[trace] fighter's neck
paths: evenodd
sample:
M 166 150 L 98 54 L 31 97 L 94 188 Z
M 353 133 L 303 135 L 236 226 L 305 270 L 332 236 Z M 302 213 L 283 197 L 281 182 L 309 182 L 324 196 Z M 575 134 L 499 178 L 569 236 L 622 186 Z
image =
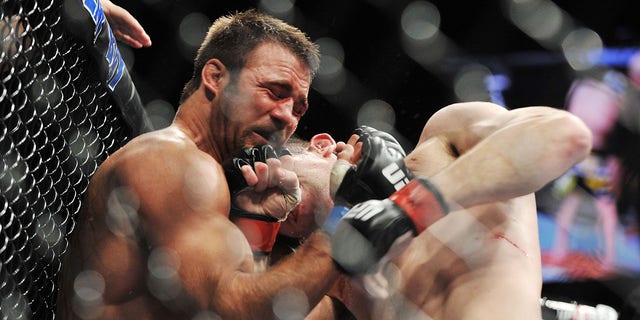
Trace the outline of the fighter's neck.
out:
M 182 105 L 177 112 L 172 125 L 181 131 L 194 142 L 199 149 L 211 156 L 220 163 L 229 156 L 230 153 L 224 142 L 225 138 L 224 132 L 219 132 L 224 126 L 213 126 L 212 123 L 211 115 L 200 111 L 206 108 L 199 108 L 194 106 Z M 217 122 L 214 118 L 213 122 Z

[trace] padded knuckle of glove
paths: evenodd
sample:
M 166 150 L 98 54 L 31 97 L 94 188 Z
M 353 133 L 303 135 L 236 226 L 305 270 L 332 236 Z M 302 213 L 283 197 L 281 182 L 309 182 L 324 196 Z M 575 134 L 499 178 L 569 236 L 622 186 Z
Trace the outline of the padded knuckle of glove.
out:
M 404 165 L 405 151 L 397 140 L 390 134 L 365 126 L 361 126 L 354 131 L 361 136 L 358 141 L 362 143 L 361 157 L 355 167 L 347 171 L 336 194 L 336 200 L 352 204 L 358 203 L 371 199 L 383 199 L 402 187 L 414 176 Z
M 232 196 L 248 187 L 241 170 L 243 166 L 248 165 L 255 169 L 255 162 L 266 162 L 267 159 L 274 158 L 279 158 L 279 154 L 292 154 L 285 148 L 275 148 L 269 145 L 258 146 L 242 149 L 238 154 L 223 163 L 223 167 L 229 188 Z
M 273 247 L 277 233 L 281 225 L 279 220 L 271 216 L 246 212 L 235 206 L 232 202 L 230 218 L 244 234 L 248 241 L 254 254 L 257 255 L 268 255 Z M 269 145 L 262 145 L 241 150 L 236 156 L 223 163 L 224 172 L 227 180 L 232 198 L 238 193 L 248 187 L 241 170 L 242 166 L 249 165 L 254 169 L 256 162 L 262 162 L 266 163 L 267 159 L 274 158 L 278 158 L 285 155 L 291 155 L 291 152 L 285 148 L 273 147 Z M 293 202 L 297 203 L 299 197 L 283 195 L 287 203 L 291 206 Z
M 338 223 L 331 239 L 332 243 L 332 254 L 334 259 L 343 270 L 350 274 L 361 274 L 371 272 L 375 266 L 389 250 L 396 240 L 405 234 L 410 233 L 415 234 L 415 228 L 409 218 L 393 202 L 386 200 L 370 200 L 359 204 L 352 208 Z

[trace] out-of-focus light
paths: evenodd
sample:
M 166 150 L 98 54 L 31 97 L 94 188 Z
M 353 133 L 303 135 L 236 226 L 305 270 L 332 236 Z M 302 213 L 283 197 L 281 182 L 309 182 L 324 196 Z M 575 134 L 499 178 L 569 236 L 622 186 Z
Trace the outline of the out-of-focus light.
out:
M 152 125 L 154 129 L 159 129 L 167 127 L 171 124 L 175 114 L 174 107 L 168 102 L 164 100 L 160 99 L 156 99 L 149 102 L 145 107 L 147 114 Z
M 178 267 L 180 266 L 180 261 L 177 255 L 172 251 L 166 248 L 158 247 L 152 251 L 149 257 L 147 265 L 148 269 L 152 275 L 158 278 L 170 278 L 176 276 Z
M 384 277 L 380 272 L 368 274 L 363 277 L 363 286 L 365 290 L 369 296 L 374 297 L 378 299 L 385 299 L 394 294 L 394 290 L 389 285 L 389 283 L 386 277 L 387 275 L 387 271 L 386 269 Z M 389 275 L 393 275 L 393 270 L 390 270 Z M 395 267 L 392 263 L 387 266 Z
M 451 44 L 446 37 L 439 33 L 434 37 L 429 40 L 431 41 L 417 41 L 408 37 L 403 37 L 402 42 L 405 52 L 413 59 L 421 65 L 426 66 L 434 64 L 441 60 L 451 49 Z
M 105 282 L 103 276 L 98 272 L 91 270 L 86 270 L 78 274 L 74 280 L 73 286 L 74 290 L 74 295 L 72 300 L 73 312 L 82 319 L 94 319 L 98 318 L 102 315 L 103 305 L 103 301 L 102 296 L 105 289 Z
M 180 23 L 178 32 L 179 36 L 179 48 L 185 58 L 191 61 L 196 52 L 206 35 L 211 23 L 208 17 L 198 11 L 185 16 Z
M 383 100 L 373 99 L 364 103 L 357 113 L 357 121 L 358 125 L 365 125 L 370 126 L 382 131 L 389 132 L 393 131 L 395 123 L 396 115 L 392 106 Z
M 403 31 L 408 37 L 417 41 L 425 41 L 432 38 L 439 32 L 440 20 L 440 14 L 436 6 L 426 1 L 416 1 L 407 5 L 403 11 L 401 17 L 401 27 Z
M 506 0 L 507 4 L 507 14 L 513 24 L 526 34 L 546 47 L 550 47 L 557 48 L 564 37 L 571 30 L 573 23 L 571 18 L 562 10 L 552 2 L 547 0 Z
M 323 37 L 316 40 L 316 44 L 319 46 L 322 59 L 320 67 L 318 73 L 324 75 L 329 75 L 334 74 L 338 72 L 343 68 L 344 56 L 345 56 L 343 47 L 340 42 L 332 38 L 327 37 Z M 326 61 L 324 61 L 328 58 L 332 58 Z
M 435 64 L 443 58 L 453 47 L 446 37 L 441 33 L 439 28 L 441 21 L 440 13 L 436 6 L 429 2 L 425 1 L 415 1 L 408 4 L 404 9 L 401 16 L 400 34 L 405 52 L 414 60 L 425 67 Z
M 183 163 L 186 168 L 184 175 L 184 183 L 182 187 L 182 195 L 184 200 L 191 209 L 197 212 L 207 212 L 208 208 L 204 204 L 208 202 L 204 200 L 211 197 L 209 190 L 215 189 L 213 182 L 209 179 L 202 179 L 202 173 L 208 170 L 202 163 L 195 162 Z
M 52 106 L 60 104 L 63 98 L 61 87 L 67 84 L 65 83 L 58 84 L 58 79 L 49 75 L 40 75 L 35 78 L 35 80 L 29 88 L 28 93 L 31 101 L 34 101 L 33 108 L 39 112 L 43 112 L 52 108 Z
M 628 70 L 627 73 L 630 79 L 636 86 L 640 86 L 640 51 L 636 51 L 628 58 L 627 63 Z
M 61 217 L 53 214 L 49 215 L 44 214 L 39 216 L 38 215 L 36 226 L 36 235 L 43 245 L 44 246 L 37 246 L 36 249 L 41 255 L 50 259 L 54 258 L 56 253 L 60 252 L 59 244 L 64 237 L 64 233 L 61 229 L 62 221 Z
M 290 287 L 282 290 L 273 298 L 273 309 L 274 313 L 279 320 L 286 320 L 303 319 L 309 310 L 308 298 L 304 292 L 299 289 Z
M 510 80 L 508 76 L 499 74 L 489 74 L 485 79 L 485 84 L 490 96 L 490 101 L 501 106 L 506 107 L 506 103 L 503 96 L 502 92 L 507 89 L 510 85 Z
M 95 159 L 97 152 L 97 145 L 89 142 L 95 141 L 98 139 L 98 135 L 90 128 L 77 127 L 79 128 L 73 128 L 65 134 L 65 138 L 69 146 L 69 150 L 76 160 L 81 164 L 87 163 L 91 159 Z
M 345 72 L 340 72 L 332 77 L 323 77 L 319 76 L 314 80 L 313 84 L 313 88 L 323 95 L 336 95 L 342 92 L 346 86 L 348 81 L 348 78 Z
M 279 17 L 286 16 L 290 15 L 293 11 L 295 3 L 295 1 L 291 0 L 260 0 L 259 7 L 264 10 L 275 16 Z
M 314 82 L 314 88 L 320 92 L 320 93 L 329 95 L 336 94 L 342 91 L 346 85 L 347 79 L 344 68 L 344 49 L 340 42 L 334 39 L 325 37 L 315 40 L 320 49 L 320 53 L 322 57 L 317 76 Z
M 486 86 L 485 79 L 492 74 L 489 69 L 481 65 L 469 65 L 461 70 L 456 76 L 454 82 L 454 91 L 459 100 L 464 102 L 467 101 L 491 101 L 490 96 Z
M 180 261 L 178 255 L 174 252 L 166 248 L 158 247 L 153 250 L 149 256 L 147 267 L 149 271 L 147 281 L 147 286 L 152 294 L 157 298 L 163 301 L 168 301 L 176 298 L 180 293 L 182 288 L 177 275 L 177 271 L 180 265 Z
M 631 60 L 633 56 L 639 52 L 637 47 L 626 47 L 608 48 L 604 47 L 601 51 L 597 64 L 600 66 L 605 66 L 609 67 L 632 68 Z M 629 69 L 628 72 L 633 72 Z
M 105 223 L 111 232 L 117 236 L 128 237 L 134 237 L 138 226 L 139 220 L 138 216 L 139 202 L 137 195 L 127 188 L 121 187 L 113 190 L 110 194 L 107 201 L 107 213 L 105 217 Z
M 15 190 L 22 190 L 25 188 L 24 184 L 24 180 L 27 175 L 27 166 L 25 162 L 15 150 L 15 146 L 13 142 L 7 142 L 7 153 L 3 154 L 3 170 L 1 175 L 0 173 L 0 187 L 4 190 L 14 189 Z
M 33 318 L 27 307 L 28 306 L 25 297 L 19 290 L 15 290 L 10 293 L 3 295 L 3 298 L 0 302 L 0 310 L 2 310 L 2 316 L 6 318 L 3 319 L 28 319 Z
M 495 74 L 489 74 L 486 79 L 485 77 L 485 82 L 487 87 L 489 91 L 502 91 L 506 89 L 510 86 L 510 81 L 509 77 L 505 75 Z
M 599 35 L 592 30 L 585 28 L 581 28 L 573 31 L 567 35 L 561 45 L 563 53 L 569 65 L 576 70 L 585 70 L 594 66 L 599 59 L 603 49 L 603 42 Z
M 77 275 L 74 281 L 73 286 L 75 294 L 88 300 L 95 300 L 100 299 L 103 293 L 104 293 L 105 285 L 104 279 L 101 274 L 95 271 L 91 270 L 85 270 Z
M 535 39 L 542 40 L 548 39 L 552 37 L 559 31 L 563 21 L 563 16 L 561 11 L 552 3 L 546 0 L 527 0 L 525 1 L 511 1 L 509 15 L 513 23 L 530 36 Z

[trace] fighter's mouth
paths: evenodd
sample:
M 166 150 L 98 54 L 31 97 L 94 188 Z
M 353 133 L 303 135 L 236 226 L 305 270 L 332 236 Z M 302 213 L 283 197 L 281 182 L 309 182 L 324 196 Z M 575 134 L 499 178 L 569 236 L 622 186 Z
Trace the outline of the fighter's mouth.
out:
M 267 143 L 272 145 L 279 146 L 283 143 L 282 139 L 278 137 L 277 133 L 271 131 L 267 131 L 257 130 L 253 132 L 255 133 L 263 139 Z
M 257 131 L 253 131 L 254 135 L 258 136 L 265 144 L 269 142 L 270 135 L 268 132 L 264 131 L 260 131 L 256 130 Z

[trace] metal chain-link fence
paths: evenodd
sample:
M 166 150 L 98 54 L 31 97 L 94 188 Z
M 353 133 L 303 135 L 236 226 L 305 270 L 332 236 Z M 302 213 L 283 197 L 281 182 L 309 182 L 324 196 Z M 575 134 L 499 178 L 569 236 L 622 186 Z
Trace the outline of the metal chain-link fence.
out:
M 90 177 L 107 157 L 129 139 L 135 131 L 130 128 L 110 89 L 101 78 L 98 66 L 90 51 L 92 47 L 68 33 L 64 23 L 64 0 L 46 0 L 18 1 L 2 0 L 0 11 L 0 36 L 1 40 L 0 65 L 0 167 L 0 316 L 4 319 L 54 319 L 58 275 L 61 269 L 62 256 L 68 247 L 68 238 L 74 227 Z

